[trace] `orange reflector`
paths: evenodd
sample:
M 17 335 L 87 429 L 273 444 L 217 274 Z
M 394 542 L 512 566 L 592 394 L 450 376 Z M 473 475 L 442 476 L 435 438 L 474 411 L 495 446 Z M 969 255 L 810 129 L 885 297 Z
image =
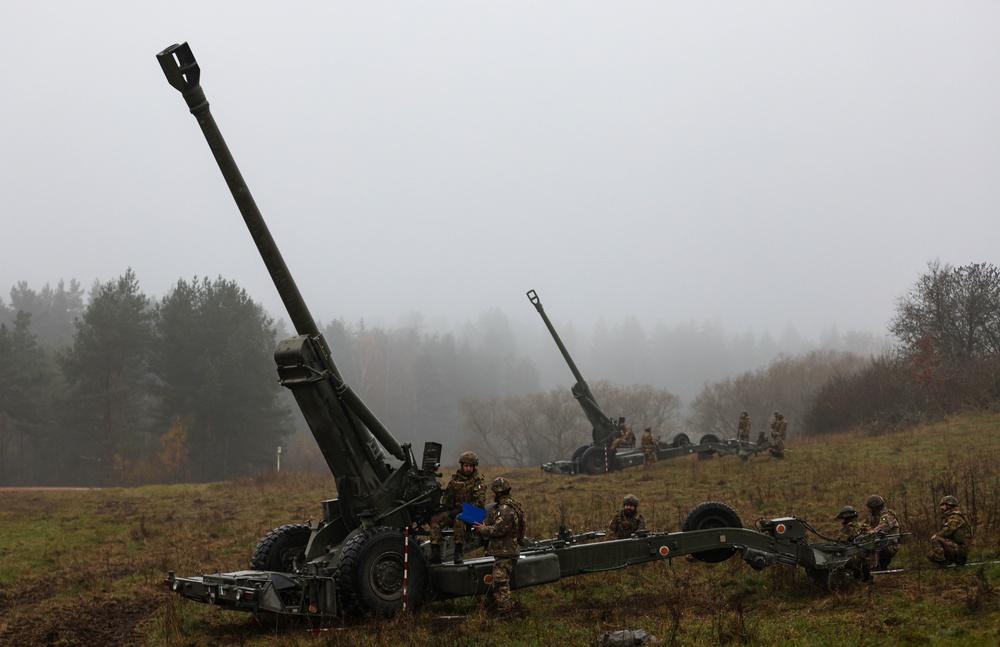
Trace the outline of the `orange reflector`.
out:
M 488 584 L 491 584 L 493 580 L 492 575 L 493 574 L 487 574 L 484 578 L 484 582 Z
M 776 531 L 778 534 L 782 534 L 786 531 L 787 527 L 783 524 L 778 524 L 776 527 Z
M 659 550 L 659 554 L 662 556 L 666 556 L 669 552 L 669 548 L 666 546 L 661 546 Z
M 319 608 L 315 605 L 310 605 L 309 608 L 308 607 L 310 613 L 317 613 L 318 609 Z

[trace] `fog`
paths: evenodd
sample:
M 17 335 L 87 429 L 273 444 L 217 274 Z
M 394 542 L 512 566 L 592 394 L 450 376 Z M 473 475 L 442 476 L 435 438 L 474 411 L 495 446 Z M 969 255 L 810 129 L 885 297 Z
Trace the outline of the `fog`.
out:
M 643 327 L 711 324 L 734 332 L 819 338 L 833 330 L 884 333 L 896 302 L 935 258 L 945 263 L 995 262 L 1000 192 L 1000 90 L 995 69 L 1000 56 L 1000 5 L 992 2 L 735 2 L 273 3 L 243 0 L 235 2 L 111 3 L 7 3 L 0 38 L 5 100 L 0 104 L 1 290 L 23 280 L 36 289 L 63 279 L 110 281 L 132 266 L 147 293 L 161 296 L 180 278 L 221 276 L 236 281 L 278 318 L 283 310 L 194 119 L 157 64 L 155 54 L 175 42 L 189 42 L 202 70 L 201 81 L 217 121 L 315 317 L 389 325 L 420 319 L 428 329 L 457 327 L 495 308 L 523 326 L 542 326 L 524 293 L 536 288 L 557 327 L 584 330 L 633 318 Z

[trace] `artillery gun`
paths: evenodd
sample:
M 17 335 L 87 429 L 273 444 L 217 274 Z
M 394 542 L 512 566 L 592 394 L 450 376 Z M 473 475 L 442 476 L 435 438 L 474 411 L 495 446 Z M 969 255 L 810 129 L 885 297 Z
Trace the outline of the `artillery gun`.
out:
M 184 598 L 233 610 L 310 618 L 321 623 L 326 619 L 371 612 L 388 616 L 408 604 L 415 607 L 432 598 L 442 599 L 486 593 L 491 583 L 492 558 L 467 559 L 464 564 L 428 565 L 427 544 L 415 538 L 438 506 L 442 487 L 438 484 L 441 444 L 425 442 L 421 463 L 415 460 L 410 444 L 399 444 L 342 378 L 327 344 L 311 316 L 209 110 L 209 104 L 200 85 L 200 69 L 187 43 L 168 47 L 156 56 L 169 83 L 180 92 L 199 124 L 292 321 L 297 336 L 279 343 L 274 353 L 280 385 L 291 390 L 336 481 L 338 498 L 322 501 L 322 518 L 310 524 L 286 524 L 269 532 L 256 546 L 249 570 L 180 577 L 170 570 L 164 584 Z M 604 535 L 598 532 L 576 534 L 563 530 L 553 539 L 527 543 L 513 573 L 513 589 L 554 582 L 564 577 L 614 569 L 689 554 L 702 562 L 720 562 L 738 553 L 756 569 L 775 564 L 798 564 L 822 572 L 840 567 L 855 553 L 893 540 L 882 537 L 864 546 L 804 544 L 805 530 L 796 518 L 777 519 L 754 530 L 743 528 L 738 514 L 723 503 L 712 502 L 700 504 L 687 516 L 682 533 L 646 533 L 617 541 L 587 543 Z
M 580 405 L 592 427 L 592 444 L 579 446 L 568 460 L 555 461 L 542 464 L 541 468 L 547 472 L 561 474 L 600 474 L 644 464 L 643 451 L 638 447 L 612 448 L 614 439 L 620 437 L 625 425 L 625 418 L 619 417 L 617 422 L 611 420 L 601 408 L 548 317 L 535 290 L 529 290 L 526 295 L 541 317 L 577 382 L 571 387 L 571 393 Z M 714 434 L 704 434 L 697 444 L 692 444 L 687 434 L 678 432 L 668 443 L 661 443 L 655 450 L 657 461 L 695 454 L 701 459 L 708 459 L 715 455 L 736 455 L 745 463 L 753 454 L 765 451 L 771 447 L 770 442 L 753 445 L 733 439 L 720 439 Z

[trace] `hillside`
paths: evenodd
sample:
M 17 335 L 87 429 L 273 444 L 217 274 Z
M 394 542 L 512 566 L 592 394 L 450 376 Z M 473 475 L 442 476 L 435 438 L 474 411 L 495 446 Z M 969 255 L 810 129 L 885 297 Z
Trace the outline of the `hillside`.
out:
M 604 631 L 641 627 L 665 644 L 700 645 L 987 644 L 1000 643 L 999 563 L 940 571 L 925 567 L 926 538 L 936 529 L 935 504 L 943 493 L 955 493 L 976 521 L 977 535 L 971 561 L 992 561 L 1000 551 L 1000 414 L 964 416 L 904 433 L 879 436 L 852 434 L 790 441 L 785 461 L 754 457 L 748 466 L 731 457 L 699 462 L 694 456 L 659 463 L 649 472 L 636 468 L 603 477 L 550 475 L 536 469 L 506 470 L 484 465 L 485 476 L 508 476 L 529 517 L 529 535 L 549 538 L 562 524 L 576 531 L 603 529 L 627 492 L 639 495 L 641 510 L 656 530 L 679 530 L 685 514 L 700 501 L 722 500 L 737 510 L 747 526 L 756 518 L 796 515 L 831 535 L 839 525 L 833 517 L 844 504 L 861 508 L 868 494 L 879 492 L 896 511 L 910 536 L 893 565 L 906 568 L 904 573 L 878 576 L 869 585 L 846 581 L 831 592 L 819 591 L 799 568 L 777 567 L 756 573 L 736 557 L 717 566 L 679 559 L 579 577 L 519 592 L 530 613 L 528 617 L 502 626 L 484 616 L 473 598 L 434 603 L 414 615 L 315 634 L 298 625 L 251 627 L 249 617 L 174 598 L 160 583 L 169 569 L 183 575 L 243 569 L 257 540 L 273 527 L 319 515 L 319 501 L 335 496 L 331 476 L 270 473 L 237 482 L 85 491 L 0 491 L 0 645 L 243 645 L 452 644 L 587 644 Z M 470 614 L 466 623 L 440 628 L 436 616 Z

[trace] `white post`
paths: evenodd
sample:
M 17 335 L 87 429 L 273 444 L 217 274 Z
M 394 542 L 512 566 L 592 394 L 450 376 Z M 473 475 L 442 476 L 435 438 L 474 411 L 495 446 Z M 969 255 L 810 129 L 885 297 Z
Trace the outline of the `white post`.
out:
M 277 461 L 276 472 L 280 472 L 281 457 L 282 449 L 279 445 L 277 448 Z

